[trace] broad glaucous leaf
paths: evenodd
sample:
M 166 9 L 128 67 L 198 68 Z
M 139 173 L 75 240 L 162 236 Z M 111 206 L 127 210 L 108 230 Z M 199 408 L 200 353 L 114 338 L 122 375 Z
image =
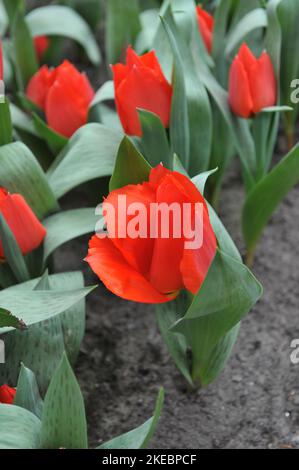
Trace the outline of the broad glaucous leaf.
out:
M 159 117 L 152 113 L 145 110 L 140 110 L 138 111 L 142 129 L 141 146 L 143 154 L 153 168 L 162 162 L 165 167 L 172 169 L 172 157 L 165 128 L 164 127 Z
M 84 284 L 82 273 L 75 272 L 53 275 L 48 278 L 49 286 L 45 285 L 46 276 L 38 280 L 30 281 L 22 285 L 15 286 L 0 292 L 0 304 L 2 295 L 9 293 L 11 297 L 18 297 L 20 305 L 23 297 L 28 298 L 28 305 L 30 310 L 30 298 L 35 323 L 30 326 L 25 332 L 11 331 L 5 335 L 6 353 L 8 360 L 0 369 L 0 381 L 13 383 L 17 380 L 20 362 L 23 362 L 36 374 L 41 391 L 46 390 L 55 369 L 60 361 L 62 353 L 65 349 L 72 364 L 76 360 L 83 337 L 85 325 L 85 303 L 84 298 L 90 290 L 85 290 L 85 294 L 80 295 Z M 62 295 L 69 290 L 68 301 L 61 297 L 57 316 L 52 317 L 55 305 L 51 307 L 46 303 L 46 308 L 41 309 L 37 300 L 33 301 L 36 296 L 44 299 L 44 293 L 50 299 Z M 26 319 L 25 310 L 18 306 L 22 318 Z M 36 316 L 40 314 L 39 310 L 43 310 L 45 315 L 41 318 Z M 0 329 L 0 334 L 4 331 Z
M 30 150 L 25 145 L 19 142 L 0 147 L 0 185 L 12 193 L 18 193 L 22 195 L 38 217 L 41 218 L 58 208 L 57 201 L 42 169 Z
M 24 18 L 24 14 L 21 12 L 17 12 L 14 19 L 12 35 L 16 72 L 18 84 L 20 90 L 25 90 L 26 87 L 30 79 L 38 70 L 38 65 L 37 58 L 32 37 Z
M 90 28 L 84 19 L 73 9 L 65 6 L 57 5 L 51 5 L 34 9 L 25 18 L 30 31 L 33 37 L 45 35 L 48 36 L 60 36 L 72 39 L 80 44 L 85 50 L 90 60 L 94 65 L 98 65 L 101 61 L 101 56 L 100 51 L 93 34 Z
M 9 327 L 22 330 L 26 328 L 26 326 L 22 320 L 11 314 L 11 312 L 5 309 L 1 308 L 0 309 L 0 328 Z
M 299 181 L 299 145 L 297 145 L 273 169 L 270 173 L 260 180 L 254 188 L 249 194 L 246 200 L 242 216 L 242 221 L 244 238 L 249 252 L 253 252 L 264 229 L 277 207 L 288 193 Z
M 52 152 L 55 156 L 64 148 L 68 141 L 68 139 L 60 134 L 56 132 L 52 129 L 34 112 L 32 115 L 35 128 L 37 133 L 39 137 L 45 141 Z
M 85 449 L 88 447 L 87 436 L 87 427 L 84 400 L 78 383 L 65 353 L 52 379 L 45 397 L 42 416 L 41 445 L 43 448 L 52 449 L 66 448 L 67 449 Z
M 52 188 L 55 195 L 59 198 L 75 187 L 82 183 L 104 176 L 110 176 L 113 172 L 117 152 L 121 141 L 123 137 L 122 133 L 112 130 L 100 124 L 88 124 L 77 131 L 59 155 L 50 168 L 48 172 L 48 181 Z
M 43 403 L 40 395 L 36 378 L 33 372 L 22 364 L 17 384 L 17 391 L 16 395 L 14 399 L 14 405 L 15 405 L 27 410 L 32 413 L 40 419 L 42 414 Z
M 139 184 L 148 181 L 151 167 L 134 145 L 128 137 L 124 137 L 120 145 L 116 159 L 115 167 L 110 182 L 109 187 L 110 191 L 123 187 L 129 184 Z M 128 173 L 128 167 L 130 170 Z
M 110 0 L 107 2 L 106 35 L 106 51 L 108 64 L 114 64 L 122 59 L 128 45 L 134 45 L 135 40 L 141 28 L 139 17 L 139 9 L 137 0 Z
M 96 216 L 94 208 L 84 208 L 82 209 L 76 209 L 60 212 L 51 216 L 43 221 L 43 224 L 47 231 L 46 237 L 44 241 L 44 262 L 46 262 L 48 258 L 57 248 L 65 243 L 82 235 L 90 233 L 95 231 L 96 225 L 103 219 L 99 210 Z
M 25 409 L 12 405 L 8 405 L 0 404 L 0 449 L 35 449 L 40 448 L 40 442 L 41 422 L 35 415 Z
M 11 143 L 13 139 L 13 133 L 12 120 L 10 110 L 10 106 L 9 102 L 7 98 L 5 98 L 3 103 L 0 99 L 0 146 L 6 145 Z
M 1 213 L 0 214 L 0 241 L 1 241 L 5 258 L 15 277 L 18 282 L 24 282 L 30 279 L 30 275 L 24 258 L 15 237 Z

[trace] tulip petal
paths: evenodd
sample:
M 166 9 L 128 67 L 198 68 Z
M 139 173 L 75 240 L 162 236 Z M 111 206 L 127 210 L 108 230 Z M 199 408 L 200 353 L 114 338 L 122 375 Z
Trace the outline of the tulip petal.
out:
M 269 56 L 265 51 L 261 56 L 256 62 L 255 66 L 252 67 L 249 71 L 249 79 L 253 101 L 253 109 L 254 113 L 258 113 L 264 108 L 276 105 L 277 94 L 276 81 L 274 69 L 271 60 Z
M 9 385 L 3 384 L 5 385 L 0 386 L 0 404 L 13 404 L 14 399 L 16 394 L 16 389 L 8 386 Z
M 200 288 L 207 274 L 216 253 L 217 244 L 216 239 L 209 217 L 207 210 L 204 209 L 203 216 L 203 245 L 198 249 L 185 249 L 183 255 L 182 261 L 180 266 L 185 288 L 195 295 Z
M 167 82 L 162 84 L 160 80 L 157 80 L 155 71 L 145 67 L 140 67 L 134 66 L 127 77 L 118 88 L 116 94 L 116 102 L 120 118 L 125 132 L 129 135 L 141 136 L 142 132 L 137 109 L 140 108 L 145 109 L 159 116 L 164 126 L 168 127 L 170 117 L 170 113 L 172 93 L 172 88 Z
M 46 235 L 46 231 L 22 196 L 18 194 L 13 194 L 11 195 L 7 193 L 2 189 L 0 189 L 0 211 L 13 234 L 21 250 L 24 255 L 36 249 L 42 242 Z M 2 245 L 0 241 L 0 258 L 4 257 Z
M 89 105 L 94 96 L 94 92 L 88 80 L 85 75 L 80 73 L 74 66 L 66 60 L 61 66 L 57 68 L 55 80 L 48 93 L 45 112 L 49 126 L 57 132 L 66 137 L 71 137 L 77 129 L 87 123 L 89 109 Z
M 253 105 L 249 83 L 248 76 L 246 72 L 245 67 L 238 55 L 234 60 L 231 66 L 229 77 L 229 101 L 232 111 L 237 115 L 244 118 L 249 118 L 253 111 Z
M 172 182 L 167 179 L 168 174 L 165 179 L 158 185 L 156 203 L 164 205 L 166 212 L 169 208 L 169 213 L 159 213 L 158 222 L 159 231 L 158 235 L 155 239 L 151 265 L 150 278 L 151 283 L 157 290 L 166 294 L 181 289 L 183 285 L 182 277 L 180 269 L 180 263 L 183 255 L 184 243 L 183 231 L 182 204 L 189 201 L 184 195 Z M 173 203 L 175 204 L 174 209 L 174 213 L 170 210 Z M 165 228 L 165 234 L 169 233 L 167 237 L 163 233 L 163 225 Z M 175 235 L 175 228 L 179 231 Z
M 214 23 L 214 19 L 211 15 L 198 5 L 196 9 L 197 11 L 197 15 L 198 25 L 204 42 L 209 53 L 211 53 L 212 49 L 213 33 Z
M 114 245 L 120 250 L 123 256 L 130 265 L 145 276 L 149 274 L 150 265 L 154 243 L 154 241 L 150 236 L 150 204 L 155 202 L 156 196 L 156 187 L 149 183 L 145 183 L 137 185 L 130 185 L 120 189 L 111 192 L 103 204 L 103 208 L 109 236 Z M 142 217 L 144 212 L 143 222 L 137 226 L 136 232 L 142 230 L 141 224 L 147 230 L 144 234 L 144 238 L 137 237 L 133 234 L 126 233 L 130 227 L 130 222 L 136 217 Z M 124 202 L 126 212 L 129 207 L 135 208 L 131 205 L 138 203 L 140 210 L 135 206 L 137 212 L 133 215 L 122 214 L 121 206 Z M 113 209 L 111 213 L 106 209 L 109 209 L 108 205 L 111 205 Z M 125 236 L 122 235 L 120 229 L 125 230 Z M 122 196 L 123 200 L 119 200 Z
M 127 300 L 144 303 L 164 303 L 170 301 L 174 297 L 168 297 L 161 294 L 138 272 L 131 267 L 126 261 L 120 252 L 108 237 L 100 239 L 95 235 L 90 241 L 88 255 L 86 259 L 92 269 L 98 276 L 109 290 L 118 296 Z
M 26 94 L 29 99 L 38 106 L 45 111 L 46 100 L 50 89 L 54 82 L 56 74 L 56 70 L 50 70 L 45 64 L 31 79 L 27 87 Z

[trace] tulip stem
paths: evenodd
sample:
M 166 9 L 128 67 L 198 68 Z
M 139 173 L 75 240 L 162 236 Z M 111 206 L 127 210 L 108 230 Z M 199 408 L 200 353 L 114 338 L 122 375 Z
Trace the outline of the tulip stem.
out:
M 247 251 L 245 258 L 245 262 L 247 267 L 250 268 L 253 266 L 255 254 L 255 248 L 252 248 Z
M 294 133 L 292 129 L 288 129 L 287 132 L 287 144 L 289 152 L 293 147 L 294 145 Z

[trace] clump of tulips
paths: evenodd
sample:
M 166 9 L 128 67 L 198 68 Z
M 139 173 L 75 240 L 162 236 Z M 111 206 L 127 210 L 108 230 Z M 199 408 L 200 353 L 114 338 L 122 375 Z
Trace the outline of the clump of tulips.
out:
M 262 296 L 262 286 L 250 270 L 263 230 L 280 202 L 299 180 L 299 146 L 294 144 L 294 129 L 299 108 L 290 100 L 289 87 L 299 68 L 291 46 L 299 15 L 299 1 L 269 0 L 259 7 L 221 0 L 208 10 L 193 0 L 163 0 L 160 11 L 150 10 L 157 20 L 155 25 L 147 25 L 136 2 L 107 2 L 105 38 L 107 65 L 99 68 L 103 57 L 94 35 L 99 20 L 100 2 L 73 2 L 73 6 L 49 5 L 26 13 L 25 1 L 5 2 L 5 33 L 0 42 L 0 346 L 5 345 L 5 361 L 0 358 L 0 448 L 88 448 L 86 416 L 83 398 L 72 369 L 78 356 L 85 329 L 85 299 L 97 286 L 85 287 L 82 272 L 56 273 L 54 254 L 57 248 L 82 235 L 91 234 L 85 260 L 101 282 L 115 295 L 129 301 L 155 305 L 158 327 L 174 362 L 192 388 L 210 385 L 222 371 L 234 347 L 242 321 Z M 246 252 L 241 255 L 218 216 L 223 178 L 235 157 L 239 158 L 245 194 L 241 219 Z M 155 429 L 164 402 L 161 390 L 153 417 L 138 428 L 98 448 L 145 448 Z M 86 207 L 80 193 L 82 207 L 62 210 L 61 199 L 83 184 L 99 204 L 98 208 Z M 277 164 L 272 162 L 282 116 L 290 152 Z M 63 37 L 79 44 L 83 67 L 64 56 Z M 97 91 L 83 69 L 88 60 L 99 78 L 101 69 L 111 76 Z M 84 260 L 78 259 L 80 270 Z

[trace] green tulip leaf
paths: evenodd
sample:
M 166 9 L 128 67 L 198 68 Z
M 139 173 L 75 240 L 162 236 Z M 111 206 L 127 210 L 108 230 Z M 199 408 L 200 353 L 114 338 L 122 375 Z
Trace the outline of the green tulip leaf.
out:
M 10 105 L 8 100 L 4 98 L 4 102 L 1 101 L 2 98 L 0 96 L 0 146 L 6 145 L 11 143 L 13 139 L 12 138 L 13 130 L 12 123 L 12 119 L 10 111 Z
M 1 308 L 0 309 L 0 328 L 9 327 L 11 327 L 17 329 L 24 330 L 26 327 L 25 323 L 22 320 L 11 314 L 11 312 L 5 309 Z
M 45 141 L 52 152 L 56 155 L 64 148 L 68 141 L 68 139 L 62 135 L 56 132 L 52 129 L 35 113 L 33 113 L 33 122 L 37 133 L 39 137 Z
M 8 361 L 0 367 L 0 383 L 16 383 L 18 377 L 20 361 L 33 371 L 37 378 L 40 389 L 43 393 L 47 388 L 54 372 L 61 359 L 62 352 L 66 349 L 70 362 L 75 363 L 84 334 L 85 326 L 85 297 L 79 296 L 78 292 L 84 285 L 82 273 L 74 272 L 48 276 L 46 272 L 42 278 L 12 287 L 2 293 L 8 292 L 21 299 L 26 290 L 29 300 L 37 295 L 42 296 L 45 292 L 50 298 L 60 292 L 71 291 L 70 296 L 73 296 L 74 304 L 68 308 L 71 303 L 63 305 L 59 308 L 61 313 L 53 317 L 43 318 L 41 322 L 32 324 L 26 331 L 11 331 L 5 334 L 6 356 Z M 54 312 L 48 307 L 49 315 Z
M 11 449 L 36 449 L 40 448 L 40 442 L 41 422 L 35 415 L 24 409 L 17 406 L 0 404 L 0 449 L 10 450 Z
M 43 224 L 47 231 L 46 237 L 44 241 L 44 262 L 46 262 L 47 258 L 60 246 L 65 243 L 82 235 L 94 232 L 96 229 L 96 224 L 99 229 L 99 223 L 103 224 L 102 213 L 95 214 L 95 208 L 84 208 L 82 209 L 75 209 L 61 212 L 53 215 L 43 221 Z
M 43 448 L 50 449 L 57 449 L 61 448 L 72 449 L 87 449 L 88 445 L 87 440 L 87 428 L 84 402 L 80 388 L 65 353 L 52 379 L 48 390 L 45 397 L 42 416 L 41 444 Z
M 16 142 L 11 144 L 0 147 L 0 186 L 5 188 L 12 193 L 20 193 L 38 217 L 41 218 L 58 208 L 56 199 L 42 169 L 30 150 L 25 145 L 20 142 Z
M 152 113 L 145 110 L 138 110 L 140 120 L 142 129 L 141 146 L 144 155 L 152 167 L 154 167 L 161 163 L 167 168 L 172 169 L 172 158 L 165 129 L 159 117 Z
M 14 405 L 18 406 L 31 412 L 40 419 L 42 414 L 43 403 L 40 395 L 36 379 L 34 374 L 31 370 L 27 368 L 22 364 L 17 385 L 17 392 L 14 401 Z
M 129 432 L 111 440 L 97 448 L 100 449 L 142 449 L 147 448 L 149 443 L 152 438 L 156 428 L 162 411 L 164 400 L 164 391 L 165 390 L 161 389 L 158 396 L 153 417 L 137 428 Z
M 107 3 L 107 20 L 106 33 L 106 51 L 108 64 L 114 64 L 122 59 L 127 46 L 131 44 L 133 45 L 141 28 L 139 16 L 138 0 L 110 0 Z
M 13 24 L 13 29 L 12 33 L 13 45 L 18 83 L 20 91 L 25 89 L 30 79 L 38 70 L 38 65 L 37 58 L 32 37 L 24 18 L 24 13 L 18 11 L 15 16 Z
M 299 181 L 299 145 L 297 145 L 281 160 L 279 164 L 274 167 L 272 171 L 261 180 L 257 184 L 247 197 L 243 211 L 242 220 L 244 238 L 248 249 L 251 254 L 254 251 L 263 230 L 273 214 L 276 208 L 288 193 Z
M 18 282 L 23 282 L 28 281 L 30 277 L 28 269 L 26 263 L 19 246 L 14 235 L 10 229 L 4 218 L 0 212 L 0 238 L 3 248 L 4 255 L 6 260 Z
M 116 157 L 120 143 L 123 137 L 122 133 L 110 129 L 100 124 L 88 124 L 77 131 L 59 155 L 50 168 L 48 172 L 48 180 L 57 198 L 59 198 L 75 187 L 85 182 L 104 176 L 109 176 L 113 173 Z

